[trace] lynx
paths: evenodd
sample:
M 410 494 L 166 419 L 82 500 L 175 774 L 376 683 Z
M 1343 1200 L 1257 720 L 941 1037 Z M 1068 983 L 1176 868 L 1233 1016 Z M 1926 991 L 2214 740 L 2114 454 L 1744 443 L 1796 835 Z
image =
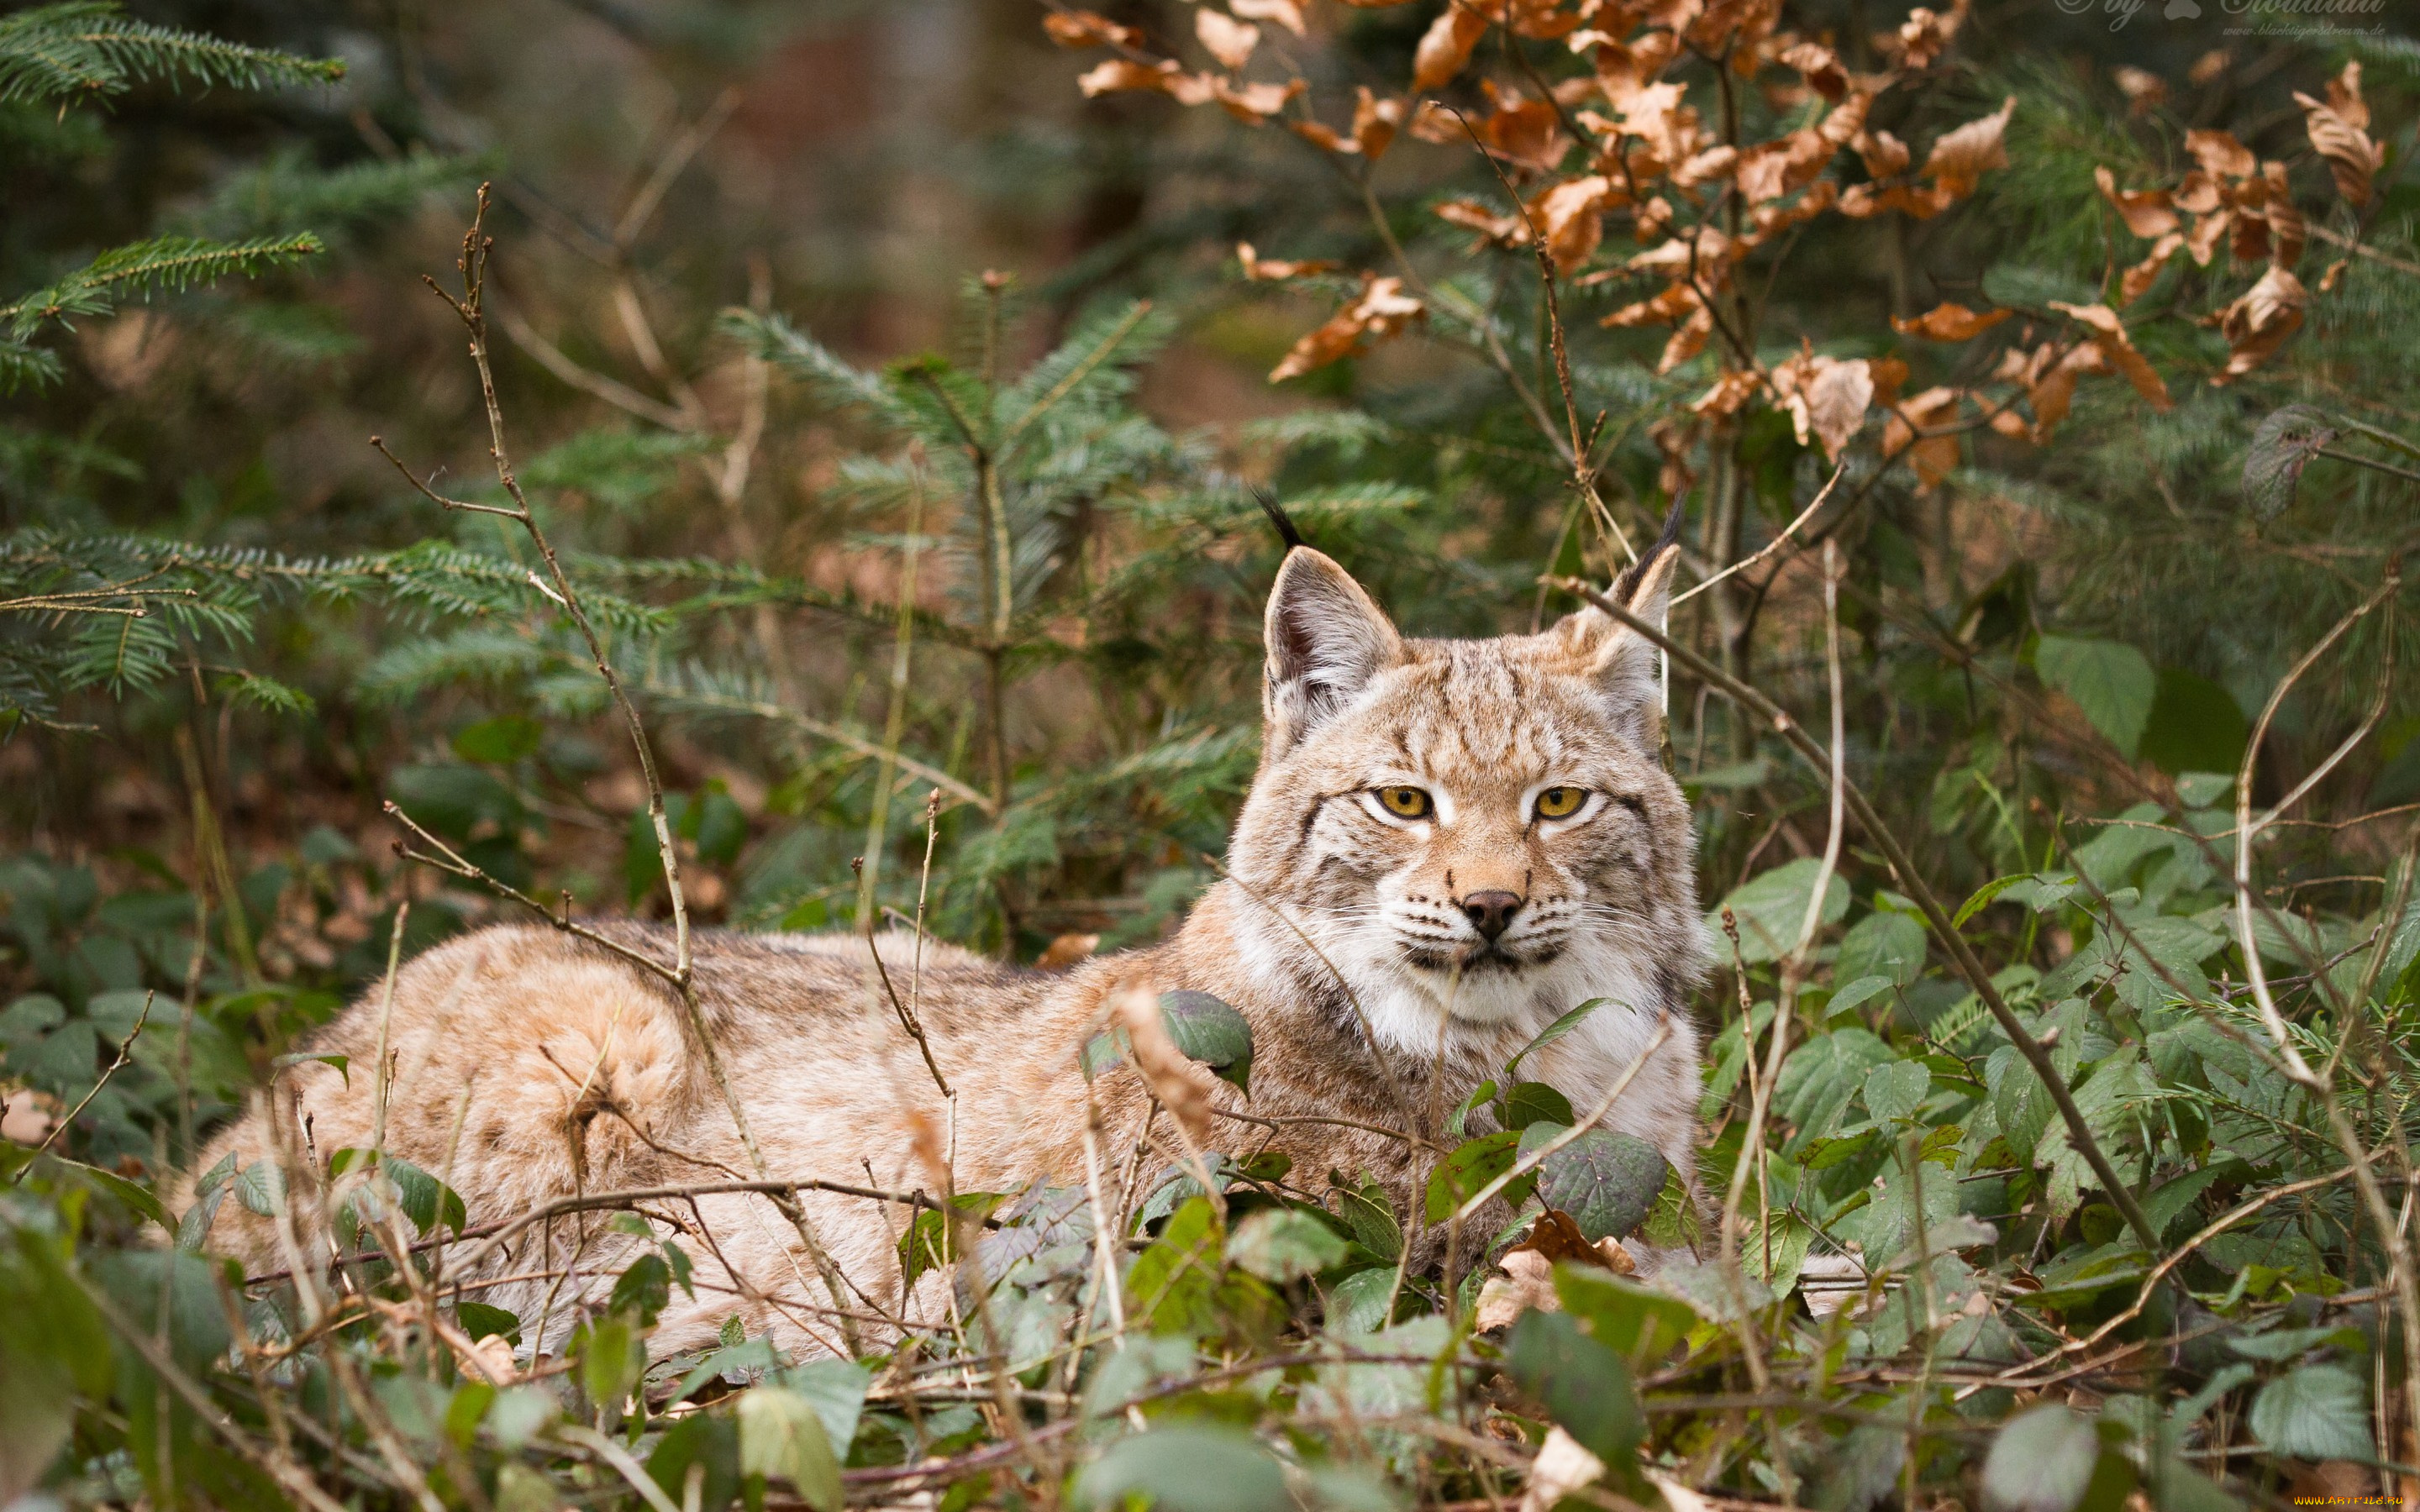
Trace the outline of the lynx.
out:
M 1584 608 L 1544 633 L 1477 640 L 1406 640 L 1337 563 L 1299 546 L 1283 561 L 1265 610 L 1264 750 L 1218 882 L 1166 943 L 1050 974 L 1015 969 L 897 931 L 867 938 L 706 933 L 695 944 L 695 996 L 769 1173 L 900 1193 L 1118 1185 L 1140 1136 L 1167 1163 L 1188 1157 L 1137 1065 L 1085 1074 L 1080 1055 L 1120 993 L 1196 988 L 1240 1011 L 1256 1044 L 1249 1094 L 1197 1072 L 1206 1151 L 1281 1150 L 1314 1191 L 1331 1171 L 1374 1177 L 1405 1211 L 1443 1149 L 1444 1115 L 1545 1026 L 1588 998 L 1607 1001 L 1522 1065 L 1586 1110 L 1629 1073 L 1604 1123 L 1650 1140 L 1686 1179 L 1694 1172 L 1700 1057 L 1685 1000 L 1703 956 L 1687 807 L 1658 759 L 1661 712 L 1653 645 L 1600 610 Z M 334 1149 L 381 1144 L 459 1191 L 473 1225 L 504 1219 L 576 1193 L 731 1183 L 754 1173 L 676 995 L 613 951 L 537 924 L 489 927 L 424 953 L 323 1032 L 312 1050 L 349 1061 L 298 1061 L 199 1161 L 280 1159 L 324 1172 Z M 730 1316 L 798 1353 L 837 1350 L 850 1329 L 878 1334 L 948 1316 L 947 1277 L 904 1287 L 895 1241 L 912 1214 L 900 1203 L 828 1191 L 800 1194 L 794 1222 L 763 1195 L 728 1192 L 648 1206 L 659 1234 L 679 1230 L 696 1282 L 663 1316 L 659 1349 L 708 1345 Z M 649 1242 L 593 1212 L 532 1228 L 478 1258 L 486 1300 L 546 1323 L 525 1348 L 557 1349 L 572 1316 Z M 209 1242 L 261 1271 L 328 1252 L 324 1180 L 294 1177 L 285 1225 L 224 1202 Z M 1677 552 L 1666 542 L 1616 586 L 1634 615 L 1661 617 Z M 912 978 L 934 1067 L 904 1028 L 875 971 L 876 953 L 900 992 Z M 384 1042 L 391 1073 L 380 1131 L 373 1069 Z M 659 949 L 647 926 L 625 925 L 613 938 Z

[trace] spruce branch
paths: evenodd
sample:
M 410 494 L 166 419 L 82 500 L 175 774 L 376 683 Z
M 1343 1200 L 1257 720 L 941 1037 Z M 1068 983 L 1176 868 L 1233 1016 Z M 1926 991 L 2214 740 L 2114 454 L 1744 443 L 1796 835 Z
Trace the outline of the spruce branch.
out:
M 70 0 L 66 3 L 38 7 L 0 20 L 0 102 L 44 102 L 109 98 L 145 81 L 191 82 L 205 86 L 259 89 L 331 83 L 344 76 L 347 66 L 339 59 L 315 59 L 126 18 L 115 0 Z

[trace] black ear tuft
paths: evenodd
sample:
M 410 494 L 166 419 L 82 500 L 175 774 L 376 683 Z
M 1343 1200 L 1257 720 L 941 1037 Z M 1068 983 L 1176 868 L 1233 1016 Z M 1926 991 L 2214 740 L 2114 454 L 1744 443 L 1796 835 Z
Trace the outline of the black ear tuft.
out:
M 1677 546 L 1684 515 L 1685 494 L 1675 499 L 1666 517 L 1657 540 L 1618 579 L 1609 596 L 1626 606 L 1632 602 L 1648 569 L 1661 559 L 1667 550 Z
M 1270 490 L 1256 486 L 1251 491 L 1257 503 L 1280 535 L 1283 546 L 1288 551 L 1309 544 Z

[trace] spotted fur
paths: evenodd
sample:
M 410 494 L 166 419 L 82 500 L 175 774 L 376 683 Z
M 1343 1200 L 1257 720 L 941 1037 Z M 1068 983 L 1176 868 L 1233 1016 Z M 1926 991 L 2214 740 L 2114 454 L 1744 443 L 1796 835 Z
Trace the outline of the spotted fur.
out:
M 1645 1056 L 1605 1121 L 1652 1140 L 1683 1174 L 1694 1172 L 1699 1044 L 1685 1004 L 1702 960 L 1687 809 L 1658 760 L 1660 703 L 1652 647 L 1592 609 L 1542 634 L 1472 641 L 1406 640 L 1333 561 L 1297 547 L 1283 563 L 1267 609 L 1264 759 L 1228 850 L 1231 869 L 1167 943 L 1053 975 L 1018 970 L 895 932 L 876 938 L 705 933 L 696 943 L 695 998 L 770 1173 L 902 1190 L 1013 1191 L 1039 1180 L 1083 1185 L 1089 1123 L 1108 1201 L 1132 1197 L 1125 1152 L 1147 1131 L 1157 1153 L 1133 1172 L 1145 1186 L 1180 1152 L 1134 1070 L 1122 1065 L 1087 1083 L 1077 1051 L 1101 1028 L 1103 998 L 1123 982 L 1209 991 L 1245 1014 L 1257 1044 L 1249 1098 L 1214 1083 L 1213 1149 L 1288 1153 L 1298 1187 L 1320 1192 L 1330 1172 L 1375 1177 L 1412 1212 L 1451 1107 L 1558 1015 L 1592 997 L 1606 1003 L 1521 1068 L 1586 1109 Z M 209 1241 L 260 1272 L 326 1256 L 329 1157 L 374 1138 L 380 1043 L 387 1044 L 386 1148 L 451 1182 L 477 1226 L 577 1193 L 721 1182 L 754 1174 L 677 995 L 608 949 L 531 924 L 488 928 L 421 955 L 399 973 L 390 1014 L 374 990 L 311 1046 L 350 1064 L 296 1063 L 198 1161 L 274 1159 L 290 1165 L 287 1228 L 228 1200 Z M 877 1339 L 949 1319 L 947 1278 L 903 1287 L 894 1242 L 909 1214 L 898 1205 L 819 1192 L 799 1209 L 840 1279 L 838 1296 L 795 1226 L 762 1196 L 731 1193 L 646 1205 L 656 1234 L 675 1236 L 695 1263 L 695 1297 L 676 1293 L 657 1348 L 698 1347 L 732 1314 L 795 1350 L 840 1349 L 844 1320 Z M 644 1241 L 590 1215 L 535 1227 L 480 1259 L 481 1297 L 522 1316 L 528 1346 L 554 1350 Z M 883 991 L 874 951 L 903 993 L 913 981 L 934 1057 L 957 1096 L 945 1103 Z M 1662 614 L 1674 553 L 1662 548 L 1621 588 L 1636 614 Z M 1435 810 L 1419 821 L 1391 816 L 1372 794 L 1389 784 L 1419 788 Z M 1583 808 L 1559 822 L 1536 818 L 1537 794 L 1554 784 L 1587 789 Z M 1494 893 L 1503 928 L 1490 940 L 1466 900 Z M 659 930 L 615 926 L 623 944 L 665 952 Z

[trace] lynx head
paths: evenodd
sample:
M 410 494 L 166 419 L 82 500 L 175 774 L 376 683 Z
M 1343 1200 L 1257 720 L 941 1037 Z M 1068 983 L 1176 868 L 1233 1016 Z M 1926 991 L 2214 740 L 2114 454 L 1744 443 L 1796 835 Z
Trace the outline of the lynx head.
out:
M 1659 763 L 1661 703 L 1655 646 L 1603 611 L 1587 607 L 1543 633 L 1474 640 L 1406 640 L 1336 562 L 1296 547 L 1280 568 L 1265 613 L 1264 745 L 1262 764 L 1230 847 L 1233 873 L 1268 904 L 1247 939 L 1264 964 L 1309 980 L 1333 970 L 1351 984 L 1381 1041 L 1406 1054 L 1488 1053 L 1520 1041 L 1586 998 L 1603 996 L 1652 1014 L 1675 1008 L 1700 968 L 1690 819 L 1682 793 Z M 1663 542 L 1614 591 L 1639 620 L 1661 623 L 1677 551 Z

